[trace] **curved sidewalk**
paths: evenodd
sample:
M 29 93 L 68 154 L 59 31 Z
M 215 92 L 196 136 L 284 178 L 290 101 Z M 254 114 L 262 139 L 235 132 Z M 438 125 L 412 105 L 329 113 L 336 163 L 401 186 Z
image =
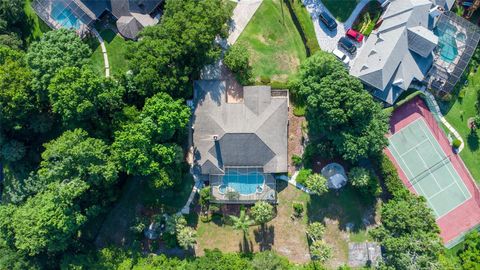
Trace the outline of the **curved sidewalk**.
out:
M 93 28 L 92 31 L 98 40 L 100 44 L 104 61 L 105 75 L 106 78 L 110 77 L 110 70 L 108 58 L 106 47 L 103 39 L 96 29 Z

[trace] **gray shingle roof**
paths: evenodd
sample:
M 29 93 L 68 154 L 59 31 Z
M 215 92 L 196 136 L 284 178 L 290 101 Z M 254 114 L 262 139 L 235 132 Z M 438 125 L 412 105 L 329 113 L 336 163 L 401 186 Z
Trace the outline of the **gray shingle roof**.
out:
M 399 92 L 407 90 L 414 78 L 422 81 L 433 61 L 432 52 L 439 40 L 428 27 L 430 9 L 433 3 L 428 0 L 392 0 L 383 15 L 381 26 L 370 35 L 356 59 L 351 68 L 350 73 L 376 89 L 377 96 L 386 102 L 393 104 L 399 94 L 394 93 L 396 87 Z
M 244 87 L 244 103 L 226 103 L 226 90 L 224 81 L 210 80 L 208 81 L 198 81 L 194 82 L 195 100 L 195 110 L 192 123 L 194 127 L 193 139 L 195 148 L 195 162 L 200 173 L 205 174 L 217 174 L 223 172 L 225 166 L 252 166 L 263 167 L 264 172 L 270 173 L 287 172 L 287 149 L 288 97 L 271 97 L 271 88 L 267 86 L 256 86 Z M 217 135 L 217 142 L 213 139 Z

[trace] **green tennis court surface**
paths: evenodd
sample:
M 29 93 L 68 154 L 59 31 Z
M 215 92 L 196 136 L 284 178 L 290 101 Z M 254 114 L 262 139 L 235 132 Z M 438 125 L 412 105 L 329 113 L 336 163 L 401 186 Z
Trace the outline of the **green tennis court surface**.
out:
M 457 172 L 433 135 L 424 120 L 420 118 L 411 123 L 389 138 L 390 143 L 388 148 L 407 177 L 410 183 L 418 194 L 424 196 L 435 213 L 438 219 L 469 199 L 471 195 Z

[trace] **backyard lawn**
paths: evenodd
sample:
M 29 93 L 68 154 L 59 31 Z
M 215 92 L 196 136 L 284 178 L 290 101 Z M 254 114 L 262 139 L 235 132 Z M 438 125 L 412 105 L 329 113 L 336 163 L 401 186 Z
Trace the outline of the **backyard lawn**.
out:
M 273 81 L 286 82 L 291 74 L 295 73 L 301 62 L 306 59 L 306 51 L 300 35 L 297 30 L 292 20 L 286 4 L 281 5 L 280 0 L 264 0 L 252 19 L 240 36 L 237 43 L 242 44 L 248 48 L 251 54 L 250 60 L 253 68 L 254 77 L 258 83 L 261 77 L 268 77 Z
M 322 0 L 322 2 L 337 20 L 341 22 L 345 22 L 349 17 L 352 12 L 355 8 L 357 4 L 361 0 Z
M 127 47 L 128 42 L 122 37 L 111 30 L 107 29 L 100 32 L 100 34 L 104 40 L 107 51 L 108 59 L 109 59 L 110 73 L 113 75 L 120 73 L 125 73 L 127 70 L 127 61 L 125 58 Z M 88 41 L 93 52 L 90 58 L 91 62 L 91 66 L 94 71 L 99 75 L 105 75 L 103 54 L 102 53 L 101 48 L 97 40 L 92 38 Z
M 468 119 L 476 115 L 476 111 L 475 104 L 477 100 L 478 88 L 480 84 L 480 72 L 468 74 L 468 85 L 463 87 L 463 91 L 465 91 L 465 97 L 453 99 L 449 104 L 441 103 L 442 111 L 448 121 L 461 135 L 465 142 L 465 147 L 460 155 L 472 175 L 475 179 L 477 183 L 480 183 L 480 155 L 479 138 L 480 132 L 477 128 L 477 132 L 471 133 L 467 123 Z
M 228 251 L 232 252 L 245 251 L 273 250 L 297 263 L 304 263 L 310 260 L 307 240 L 305 232 L 307 222 L 322 221 L 326 227 L 324 238 L 327 243 L 333 250 L 333 257 L 325 264 L 333 269 L 348 263 L 348 243 L 370 240 L 363 223 L 364 219 L 373 218 L 374 208 L 373 203 L 365 202 L 362 196 L 349 187 L 344 188 L 337 195 L 334 191 L 321 197 L 308 195 L 283 181 L 277 181 L 278 196 L 277 216 L 267 224 L 266 232 L 262 233 L 259 226 L 251 226 L 248 234 L 247 245 L 243 241 L 242 232 L 234 230 L 232 226 L 227 225 L 218 218 L 206 223 L 198 221 L 198 235 L 196 251 L 196 255 L 202 255 L 205 249 L 219 248 L 223 251 Z M 292 219 L 293 210 L 292 206 L 293 202 L 302 202 L 305 208 L 304 217 L 299 219 Z M 351 226 L 352 231 L 348 232 L 346 228 Z

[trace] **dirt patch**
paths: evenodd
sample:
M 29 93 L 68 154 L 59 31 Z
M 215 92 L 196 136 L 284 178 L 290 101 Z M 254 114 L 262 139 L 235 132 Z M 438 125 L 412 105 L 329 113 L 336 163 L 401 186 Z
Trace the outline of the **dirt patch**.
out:
M 294 55 L 286 53 L 277 53 L 275 56 L 276 62 L 281 69 L 284 70 L 295 70 L 299 67 L 300 63 L 300 59 Z
M 329 268 L 336 269 L 341 266 L 348 262 L 348 241 L 349 237 L 348 233 L 339 229 L 339 221 L 326 218 L 324 219 L 326 230 L 324 236 L 325 241 L 332 249 L 332 259 L 328 260 L 326 264 Z
M 298 117 L 293 114 L 293 107 L 291 107 L 289 111 L 288 142 L 288 173 L 293 174 L 297 168 L 295 166 L 293 163 L 292 158 L 293 155 L 302 156 L 304 151 L 303 142 L 302 124 L 305 122 L 305 117 Z

